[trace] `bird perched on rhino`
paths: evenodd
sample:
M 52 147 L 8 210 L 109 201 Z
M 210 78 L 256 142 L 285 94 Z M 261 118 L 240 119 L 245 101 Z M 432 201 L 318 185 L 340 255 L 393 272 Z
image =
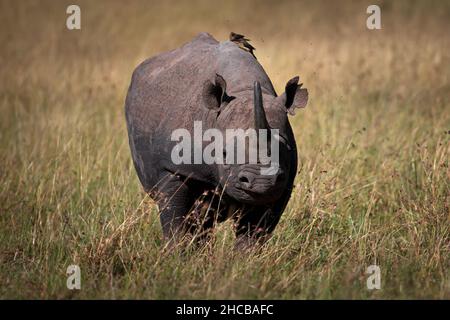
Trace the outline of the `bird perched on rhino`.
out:
M 231 41 L 237 44 L 241 49 L 250 53 L 256 60 L 256 57 L 253 52 L 255 50 L 257 50 L 248 42 L 251 41 L 251 40 L 247 38 L 243 35 L 232 32 L 230 34 L 230 41 Z

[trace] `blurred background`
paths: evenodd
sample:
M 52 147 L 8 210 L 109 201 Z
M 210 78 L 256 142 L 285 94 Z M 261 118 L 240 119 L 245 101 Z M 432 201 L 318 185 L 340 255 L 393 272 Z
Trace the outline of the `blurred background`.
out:
M 297 74 L 311 91 L 310 110 L 299 117 L 309 122 L 317 120 L 316 114 L 330 111 L 338 112 L 337 104 L 358 98 L 402 99 L 407 108 L 424 115 L 432 113 L 436 104 L 448 90 L 449 50 L 448 30 L 450 5 L 448 1 L 379 1 L 382 11 L 382 30 L 367 30 L 366 25 L 366 8 L 370 3 L 366 1 L 244 1 L 240 2 L 190 1 L 131 1 L 124 5 L 121 1 L 78 1 L 82 15 L 81 30 L 70 31 L 66 27 L 66 11 L 69 1 L 1 1 L 2 30 L 0 34 L 2 42 L 1 54 L 2 64 L 0 80 L 3 93 L 20 92 L 23 97 L 31 90 L 33 95 L 51 93 L 47 99 L 58 97 L 58 103 L 44 103 L 52 108 L 77 108 L 74 104 L 89 105 L 89 111 L 101 110 L 98 101 L 104 99 L 114 99 L 109 108 L 109 115 L 119 115 L 131 73 L 136 65 L 145 59 L 161 52 L 173 49 L 187 42 L 200 32 L 207 31 L 220 41 L 227 40 L 230 30 L 247 35 L 255 46 L 258 59 L 271 78 L 278 92 L 282 92 L 286 81 Z M 321 130 L 319 134 L 337 136 L 340 130 L 328 122 L 326 130 Z M 414 107 L 406 101 L 420 96 L 420 106 Z M 3 125 L 15 123 L 10 115 L 3 118 Z M 386 108 L 383 112 L 394 112 L 393 108 Z
M 449 297 L 449 173 L 450 1 L 124 1 L 0 1 L 0 297 L 129 298 L 383 298 Z M 181 46 L 200 32 L 208 32 L 220 41 L 227 40 L 230 30 L 250 37 L 256 55 L 280 94 L 287 80 L 298 74 L 311 96 L 307 108 L 290 118 L 295 131 L 301 163 L 293 197 L 265 254 L 243 259 L 230 254 L 233 233 L 224 227 L 218 231 L 218 243 L 213 254 L 171 259 L 161 253 L 161 233 L 151 200 L 144 196 L 130 161 L 123 106 L 132 71 L 144 59 Z M 364 267 L 375 262 L 382 266 L 384 291 L 365 290 Z M 84 290 L 77 292 L 65 289 L 65 268 L 74 262 L 82 266 Z M 66 8 L 72 3 L 81 7 L 81 30 L 66 29 Z M 372 3 L 381 7 L 382 30 L 367 30 L 367 8 Z M 181 262 L 192 267 L 180 269 Z

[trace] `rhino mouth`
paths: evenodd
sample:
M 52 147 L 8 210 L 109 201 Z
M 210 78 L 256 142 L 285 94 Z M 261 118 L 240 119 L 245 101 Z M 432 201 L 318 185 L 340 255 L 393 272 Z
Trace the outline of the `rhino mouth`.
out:
M 259 205 L 267 204 L 272 203 L 279 199 L 282 193 L 281 189 L 278 192 L 266 193 L 237 188 L 233 190 L 228 190 L 227 192 L 231 197 L 240 202 L 248 204 Z
M 227 185 L 226 192 L 235 199 L 246 203 L 259 204 L 271 203 L 280 198 L 285 188 L 286 181 L 285 174 L 281 171 L 275 175 L 260 175 L 260 167 L 256 165 L 245 165 L 237 172 L 239 173 L 233 175 Z

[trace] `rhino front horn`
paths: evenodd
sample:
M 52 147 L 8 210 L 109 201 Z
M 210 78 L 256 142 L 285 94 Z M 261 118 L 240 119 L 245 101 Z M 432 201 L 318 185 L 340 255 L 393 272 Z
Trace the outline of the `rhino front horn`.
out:
M 254 83 L 254 108 L 255 124 L 255 128 L 256 130 L 263 129 L 269 129 L 269 126 L 266 118 L 265 113 L 263 106 L 262 94 L 260 84 L 257 80 Z

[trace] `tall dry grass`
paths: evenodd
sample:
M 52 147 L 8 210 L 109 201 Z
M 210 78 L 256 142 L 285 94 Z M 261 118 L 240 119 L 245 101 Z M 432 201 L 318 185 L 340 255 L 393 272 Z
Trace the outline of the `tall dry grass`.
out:
M 65 27 L 67 1 L 0 1 L 0 215 L 0 298 L 416 298 L 450 298 L 449 268 L 450 258 L 449 224 L 450 50 L 450 2 L 440 1 L 381 1 L 383 30 L 370 31 L 365 28 L 367 1 L 326 2 L 322 1 L 194 1 L 178 2 L 128 1 L 77 1 L 82 11 L 82 31 L 68 31 Z M 295 191 L 276 231 L 263 251 L 244 255 L 232 251 L 233 231 L 227 222 L 219 227 L 210 250 L 169 254 L 164 253 L 159 222 L 151 200 L 143 194 L 130 160 L 122 105 L 133 68 L 144 59 L 187 42 L 200 31 L 207 31 L 220 40 L 226 39 L 230 30 L 248 35 L 257 49 L 256 54 L 280 93 L 288 79 L 298 74 L 310 93 L 310 105 L 291 120 L 297 137 L 300 162 Z M 382 290 L 366 290 L 366 267 L 374 263 L 382 267 Z M 66 288 L 66 267 L 78 263 L 82 273 L 82 290 L 73 292 Z

